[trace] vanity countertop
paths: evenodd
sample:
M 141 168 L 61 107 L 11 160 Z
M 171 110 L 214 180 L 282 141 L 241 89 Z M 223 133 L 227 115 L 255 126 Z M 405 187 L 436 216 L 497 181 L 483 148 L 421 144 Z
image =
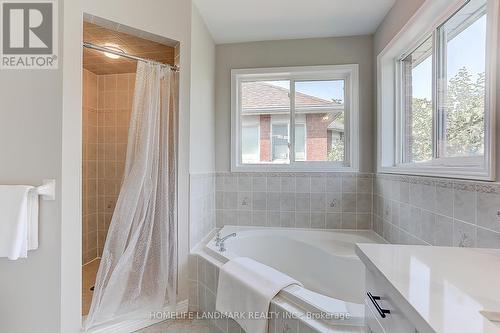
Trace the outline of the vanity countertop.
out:
M 401 298 L 399 304 L 406 304 L 401 310 L 413 320 L 417 330 L 424 332 L 453 333 L 485 333 L 500 332 L 500 322 L 494 322 L 485 318 L 479 311 L 488 311 L 500 313 L 500 250 L 403 245 L 373 244 L 357 244 L 356 252 L 368 269 L 375 270 L 385 279 L 393 290 L 394 294 Z

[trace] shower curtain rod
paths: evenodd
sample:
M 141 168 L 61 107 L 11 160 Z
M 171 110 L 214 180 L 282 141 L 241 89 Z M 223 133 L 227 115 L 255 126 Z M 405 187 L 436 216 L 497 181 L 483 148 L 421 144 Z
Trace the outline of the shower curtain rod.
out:
M 153 60 L 139 57 L 115 50 L 102 46 L 101 46 L 87 42 L 83 42 L 83 47 L 91 49 L 116 55 L 122 57 L 134 60 L 139 61 L 156 64 L 158 64 L 165 67 L 169 67 L 174 71 L 180 71 L 180 70 L 179 66 L 166 64 Z

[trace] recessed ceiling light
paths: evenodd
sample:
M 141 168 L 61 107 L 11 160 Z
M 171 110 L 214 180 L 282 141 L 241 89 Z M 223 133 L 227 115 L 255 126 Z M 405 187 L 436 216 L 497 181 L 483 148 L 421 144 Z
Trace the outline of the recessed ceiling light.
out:
M 118 45 L 109 43 L 107 43 L 103 46 L 111 50 L 122 53 L 125 53 Z M 108 57 L 112 59 L 117 59 L 121 56 L 112 53 L 106 52 L 103 53 Z

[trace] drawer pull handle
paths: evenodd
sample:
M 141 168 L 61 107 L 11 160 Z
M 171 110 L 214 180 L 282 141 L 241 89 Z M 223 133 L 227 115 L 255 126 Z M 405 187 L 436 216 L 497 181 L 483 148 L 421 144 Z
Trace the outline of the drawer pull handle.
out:
M 386 318 L 386 314 L 390 314 L 390 310 L 386 309 L 382 309 L 378 303 L 377 300 L 381 300 L 379 296 L 374 296 L 369 292 L 367 292 L 367 295 L 375 307 L 377 311 L 382 318 Z

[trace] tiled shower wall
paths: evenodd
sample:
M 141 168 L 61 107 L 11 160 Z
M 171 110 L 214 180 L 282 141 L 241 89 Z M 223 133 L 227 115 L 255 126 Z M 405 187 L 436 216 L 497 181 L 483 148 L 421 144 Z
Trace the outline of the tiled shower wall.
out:
M 82 263 L 86 263 L 101 256 L 109 225 L 121 185 L 124 168 L 128 135 L 128 131 L 135 80 L 135 74 L 123 74 L 97 75 L 84 69 L 83 74 L 83 197 Z
M 97 223 L 98 219 L 97 204 L 97 154 L 98 94 L 98 80 L 96 75 L 89 71 L 84 69 L 83 72 L 83 81 L 82 85 L 83 89 L 82 99 L 83 131 L 82 182 L 83 186 L 82 201 L 82 261 L 84 264 L 92 260 L 97 257 Z
M 121 186 L 123 176 L 126 154 L 128 135 L 128 130 L 135 84 L 135 73 L 131 74 L 121 74 L 99 75 L 98 80 L 98 174 L 98 240 L 97 244 L 98 256 L 102 254 L 103 247 Z
M 284 227 L 342 229 L 370 229 L 372 225 L 372 192 L 373 174 L 319 173 L 217 173 L 216 180 L 216 222 L 218 227 L 229 225 Z
M 374 230 L 392 243 L 411 244 L 422 244 L 450 246 L 500 248 L 500 184 L 492 183 L 455 180 L 450 180 L 439 178 L 381 175 L 377 175 L 374 190 Z
M 209 233 L 216 227 L 215 218 L 215 173 L 205 173 L 203 174 L 190 174 L 190 247 L 192 248 L 197 244 Z

